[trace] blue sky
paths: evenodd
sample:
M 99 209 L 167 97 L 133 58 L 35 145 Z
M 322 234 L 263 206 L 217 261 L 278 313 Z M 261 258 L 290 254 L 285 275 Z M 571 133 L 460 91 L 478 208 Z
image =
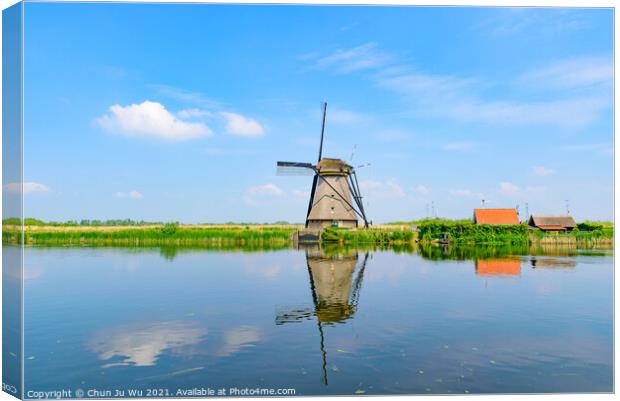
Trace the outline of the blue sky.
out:
M 354 149 L 353 165 L 371 164 L 358 170 L 368 215 L 375 223 L 429 216 L 432 203 L 439 217 L 469 217 L 485 198 L 487 207 L 514 207 L 518 204 L 523 218 L 527 202 L 531 214 L 565 214 L 567 201 L 576 219 L 611 219 L 613 215 L 613 72 L 612 11 L 608 9 L 558 9 L 382 7 L 152 4 L 98 4 L 25 3 L 25 215 L 50 220 L 124 218 L 179 221 L 191 223 L 239 221 L 304 221 L 311 177 L 276 176 L 276 160 L 315 161 L 318 150 L 321 100 L 329 102 L 324 156 L 350 159 Z

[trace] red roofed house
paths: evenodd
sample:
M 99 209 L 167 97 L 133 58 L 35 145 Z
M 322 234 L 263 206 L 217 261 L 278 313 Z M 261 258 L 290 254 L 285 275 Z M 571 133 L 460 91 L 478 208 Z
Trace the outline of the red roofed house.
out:
M 515 208 L 498 208 L 496 209 L 486 208 L 484 209 L 474 209 L 474 216 L 473 218 L 474 224 L 494 224 L 515 225 L 520 223 L 518 215 Z

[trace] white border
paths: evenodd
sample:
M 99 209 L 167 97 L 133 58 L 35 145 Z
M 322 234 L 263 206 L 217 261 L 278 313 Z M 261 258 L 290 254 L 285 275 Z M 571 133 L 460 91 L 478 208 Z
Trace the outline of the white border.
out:
M 615 51 L 619 37 L 616 28 L 618 19 L 615 10 L 617 1 L 603 0 L 577 1 L 541 0 L 536 1 L 510 0 L 499 1 L 483 0 L 470 1 L 460 0 L 427 0 L 423 2 L 417 1 L 395 0 L 339 0 L 335 1 L 331 0 L 273 0 L 269 1 L 259 0 L 245 0 L 241 1 L 229 0 L 208 1 L 194 0 L 175 1 L 153 0 L 141 0 L 127 1 L 119 0 L 115 2 L 174 3 L 264 4 L 357 5 L 410 5 L 508 7 L 514 6 L 529 7 L 584 7 L 591 8 L 595 7 L 614 8 L 614 77 L 618 70 L 615 61 Z M 506 395 L 432 396 L 437 400 L 453 400 L 457 397 L 466 397 L 473 400 L 493 400 L 498 399 L 507 401 L 540 399 L 551 401 L 580 401 L 584 399 L 599 400 L 616 399 L 614 394 L 555 394 L 551 395 Z M 614 390 L 618 380 L 618 372 L 616 368 L 618 361 L 618 356 L 615 352 L 617 333 L 615 325 L 616 320 L 615 287 L 618 279 L 614 272 L 614 385 Z M 618 227 L 618 220 L 615 214 L 620 202 L 615 196 L 616 180 L 618 176 L 618 167 L 614 158 L 614 225 Z M 614 81 L 614 157 L 616 153 L 615 128 L 615 114 L 618 97 L 615 87 L 615 78 Z M 14 0 L 0 0 L 0 8 L 4 9 L 18 2 Z M 0 401 L 16 399 L 6 393 L 0 392 Z M 22 102 L 24 102 L 23 52 L 22 48 Z M 95 0 L 63 0 L 63 2 L 103 2 Z M 24 21 L 24 9 L 22 8 L 22 47 L 25 39 L 23 35 Z M 294 397 L 300 399 L 308 398 L 312 399 L 335 398 L 335 397 Z M 340 400 L 346 400 L 359 399 L 359 397 L 337 397 Z M 23 352 L 23 301 L 22 303 L 22 356 Z M 376 396 L 372 399 L 389 400 L 388 396 Z M 392 396 L 400 399 L 418 397 L 423 396 Z M 615 249 L 620 245 L 620 240 L 615 236 Z M 254 401 L 258 398 L 235 398 L 239 400 L 250 400 Z M 0 21 L 0 52 L 2 51 L 1 36 L 1 18 Z M 23 149 L 24 139 L 22 134 L 22 164 L 24 159 Z M 22 130 L 23 124 L 24 103 L 22 103 Z M 23 390 L 23 371 L 24 365 L 22 362 L 22 392 Z M 614 266 L 616 266 L 617 256 L 614 252 Z M 0 162 L 0 175 L 3 168 Z M 3 324 L 0 318 L 0 331 Z M 25 212 L 22 196 L 22 208 Z M 22 297 L 24 288 L 22 279 Z M 174 400 L 174 398 L 167 398 L 164 400 Z M 2 83 L 0 78 L 0 93 Z M 2 121 L 0 112 L 0 127 Z M 0 155 L 2 145 L 0 140 Z M 23 179 L 23 165 L 22 167 L 22 181 Z M 0 285 L 0 298 L 2 289 Z M 0 376 L 2 371 L 0 366 Z M 0 66 L 0 75 L 2 70 Z

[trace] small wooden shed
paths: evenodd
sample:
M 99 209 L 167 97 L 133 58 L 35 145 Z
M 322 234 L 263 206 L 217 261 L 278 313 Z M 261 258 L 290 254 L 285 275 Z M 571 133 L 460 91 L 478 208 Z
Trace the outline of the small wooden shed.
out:
M 542 231 L 549 232 L 563 232 L 570 231 L 576 228 L 577 225 L 572 217 L 568 215 L 564 216 L 546 216 L 532 215 L 528 221 L 528 226 L 532 228 L 536 228 Z

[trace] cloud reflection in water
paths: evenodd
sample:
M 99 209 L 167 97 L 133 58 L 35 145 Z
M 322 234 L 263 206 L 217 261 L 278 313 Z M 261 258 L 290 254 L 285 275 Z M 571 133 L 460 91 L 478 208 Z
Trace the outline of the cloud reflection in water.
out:
M 174 321 L 143 324 L 134 324 L 115 327 L 99 331 L 88 344 L 88 348 L 97 353 L 100 360 L 106 361 L 116 357 L 123 357 L 122 361 L 110 363 L 103 366 L 104 368 L 121 365 L 146 366 L 152 366 L 156 364 L 159 356 L 166 350 L 177 350 L 183 346 L 197 344 L 207 333 L 207 328 L 191 322 Z

